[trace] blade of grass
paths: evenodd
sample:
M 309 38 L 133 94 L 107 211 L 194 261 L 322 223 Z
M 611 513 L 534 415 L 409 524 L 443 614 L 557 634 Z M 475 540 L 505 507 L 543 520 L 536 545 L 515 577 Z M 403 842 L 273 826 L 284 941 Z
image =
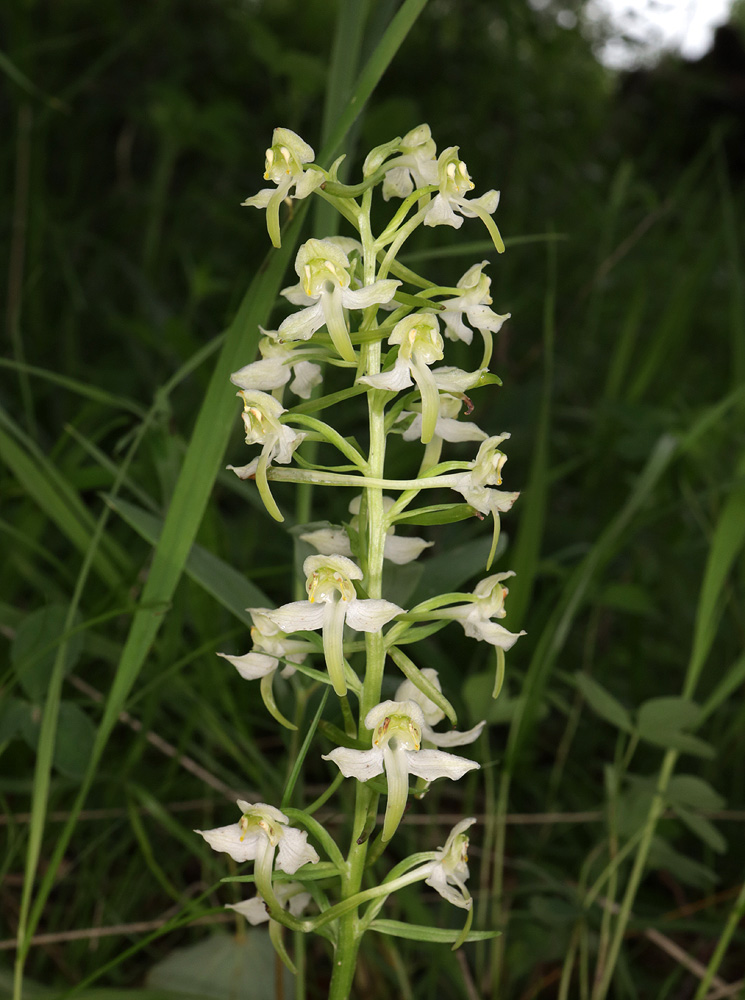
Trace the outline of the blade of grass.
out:
M 245 609 L 251 607 L 269 607 L 274 603 L 253 582 L 229 564 L 195 543 L 191 548 L 185 563 L 186 574 L 250 628 L 254 622 Z M 138 534 L 152 545 L 157 546 L 163 530 L 164 519 L 117 497 L 104 496 L 106 503 L 134 529 Z
M 65 537 L 84 555 L 89 551 L 95 531 L 95 520 L 76 492 L 57 468 L 38 447 L 32 439 L 21 430 L 4 410 L 0 408 L 0 456 L 16 477 L 27 494 L 54 523 Z M 103 582 L 115 589 L 121 587 L 123 580 L 122 571 L 132 572 L 129 559 L 119 546 L 108 540 L 104 552 L 97 547 L 93 567 Z

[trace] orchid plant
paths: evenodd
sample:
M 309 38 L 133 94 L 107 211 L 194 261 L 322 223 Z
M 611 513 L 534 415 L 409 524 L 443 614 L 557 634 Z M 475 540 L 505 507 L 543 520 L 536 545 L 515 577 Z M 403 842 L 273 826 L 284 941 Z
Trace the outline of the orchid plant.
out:
M 366 932 L 399 933 L 399 926 L 378 916 L 388 898 L 405 886 L 422 882 L 467 914 L 465 926 L 448 938 L 455 945 L 493 932 L 471 932 L 472 898 L 467 887 L 468 832 L 476 820 L 466 816 L 454 826 L 443 846 L 430 845 L 379 873 L 383 856 L 410 804 L 410 775 L 415 776 L 418 799 L 437 778 L 458 781 L 480 764 L 450 751 L 477 741 L 485 722 L 465 732 L 436 730 L 446 716 L 454 726 L 457 715 L 433 668 L 419 666 L 407 647 L 454 621 L 472 638 L 495 646 L 497 663 L 494 697 L 498 696 L 504 674 L 504 654 L 519 638 L 492 619 L 503 618 L 509 571 L 484 577 L 471 592 L 435 595 L 407 610 L 383 596 L 383 560 L 400 565 L 425 556 L 433 541 L 395 533 L 400 523 L 441 524 L 471 516 L 493 518 L 493 539 L 487 573 L 496 551 L 501 513 L 508 511 L 519 494 L 501 490 L 506 433 L 491 437 L 468 418 L 474 406 L 467 393 L 500 380 L 489 372 L 493 338 L 509 315 L 493 311 L 486 260 L 471 266 L 454 286 L 438 286 L 399 262 L 398 253 L 419 225 L 461 227 L 465 218 L 480 218 L 499 253 L 505 248 L 493 218 L 500 193 L 469 197 L 474 185 L 455 145 L 438 152 L 426 124 L 371 151 L 364 162 L 362 182 L 351 187 L 337 182 L 338 161 L 327 171 L 316 163 L 313 149 L 289 129 L 277 128 L 267 151 L 265 179 L 273 183 L 243 204 L 265 210 L 270 240 L 281 246 L 281 204 L 313 195 L 327 200 L 356 231 L 357 237 L 312 238 L 301 246 L 294 261 L 298 282 L 281 293 L 296 309 L 260 341 L 261 357 L 231 375 L 242 403 L 246 445 L 260 447 L 243 466 L 228 466 L 242 479 L 254 480 L 267 511 L 277 522 L 284 519 L 270 488 L 277 481 L 344 490 L 350 521 L 298 533 L 314 551 L 302 564 L 307 598 L 271 608 L 252 608 L 251 650 L 240 655 L 220 653 L 247 682 L 258 680 L 266 708 L 280 725 L 295 729 L 277 707 L 272 687 L 277 672 L 302 690 L 325 684 L 339 701 L 345 731 L 329 725 L 339 743 L 321 757 L 330 764 L 328 792 L 307 809 L 239 801 L 235 823 L 200 833 L 211 846 L 239 862 L 253 861 L 257 895 L 233 906 L 252 924 L 269 921 L 271 939 L 286 966 L 296 971 L 281 930 L 322 934 L 333 953 L 330 999 L 349 998 L 361 939 Z M 345 779 L 356 784 L 351 840 L 345 854 L 330 831 L 313 815 Z M 334 414 L 336 402 L 365 394 L 369 432 L 364 446 L 315 414 Z M 418 472 L 406 480 L 386 476 L 386 447 L 392 434 L 421 452 Z M 478 329 L 484 350 L 472 371 L 443 364 L 449 340 L 471 344 Z M 371 218 L 374 194 L 381 186 L 383 201 L 400 200 L 388 223 L 375 235 Z M 341 456 L 337 466 L 319 466 L 306 442 L 326 442 Z M 479 444 L 472 459 L 442 459 L 443 450 L 450 442 Z M 349 387 L 323 395 L 324 374 L 336 368 L 349 374 Z M 405 936 L 434 941 L 429 927 L 408 927 Z M 434 489 L 446 495 L 439 503 L 416 504 Z M 403 675 L 395 691 L 385 675 L 387 666 Z M 382 827 L 376 832 L 380 796 L 386 799 Z M 395 697 L 383 698 L 384 685 Z

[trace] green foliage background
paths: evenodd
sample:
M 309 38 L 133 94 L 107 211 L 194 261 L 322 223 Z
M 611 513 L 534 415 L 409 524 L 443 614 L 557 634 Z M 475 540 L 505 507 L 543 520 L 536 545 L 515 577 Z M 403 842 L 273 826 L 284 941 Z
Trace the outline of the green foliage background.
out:
M 181 471 L 208 485 L 215 470 L 245 457 L 230 386 L 211 375 L 248 362 L 292 249 L 268 259 L 263 215 L 238 203 L 261 186 L 263 151 L 276 124 L 294 129 L 319 149 L 399 4 L 224 0 L 161 0 L 152 4 L 12 1 L 2 12 L 4 230 L 7 339 L 0 392 L 2 630 L 8 651 L 2 678 L 0 786 L 7 838 L 1 908 L 8 941 L 29 913 L 39 935 L 127 924 L 118 935 L 36 943 L 27 954 L 28 987 L 56 996 L 94 976 L 109 991 L 139 988 L 159 959 L 209 934 L 186 924 L 230 898 L 223 861 L 201 849 L 190 829 L 229 822 L 231 788 L 277 800 L 298 746 L 276 730 L 252 687 L 229 673 L 214 651 L 247 647 L 247 605 L 286 601 L 300 553 L 291 535 L 268 519 L 255 493 L 220 471 L 204 512 Z M 496 569 L 517 569 L 505 625 L 529 631 L 510 655 L 505 690 L 489 712 L 489 735 L 475 747 L 484 769 L 464 788 L 435 789 L 412 810 L 431 821 L 406 828 L 409 850 L 443 843 L 453 813 L 485 817 L 471 843 L 477 926 L 505 928 L 496 946 L 468 946 L 465 966 L 448 951 L 377 937 L 362 955 L 360 997 L 557 997 L 567 953 L 585 970 L 613 944 L 614 917 L 584 894 L 618 850 L 648 827 L 654 785 L 672 750 L 680 754 L 623 940 L 611 996 L 691 997 L 697 977 L 643 935 L 653 926 L 706 966 L 720 941 L 728 945 L 718 972 L 729 982 L 742 973 L 743 937 L 732 909 L 742 878 L 742 842 L 735 824 L 709 815 L 743 806 L 743 606 L 745 311 L 742 270 L 742 173 L 730 156 L 738 115 L 698 117 L 702 100 L 728 86 L 709 63 L 694 71 L 670 58 L 643 93 L 676 90 L 687 105 L 633 104 L 597 61 L 579 27 L 560 28 L 553 2 L 538 12 L 522 1 L 429 0 L 346 141 L 351 178 L 368 148 L 427 120 L 440 148 L 457 142 L 480 191 L 502 189 L 498 220 L 509 249 L 498 260 L 477 222 L 416 236 L 408 259 L 451 284 L 476 260 L 490 258 L 495 309 L 512 312 L 492 364 L 505 386 L 477 397 L 475 419 L 491 433 L 511 430 L 506 486 L 524 495 L 503 523 L 507 544 Z M 485 651 L 447 631 L 420 652 L 454 690 L 463 728 L 482 718 L 494 667 Z M 390 589 L 473 585 L 484 564 L 478 526 L 466 521 L 430 534 L 439 543 L 425 581 L 401 574 Z M 452 925 L 452 912 L 413 890 L 390 906 L 390 917 Z M 341 519 L 349 497 L 302 496 L 297 515 Z M 329 957 L 309 943 L 306 995 L 322 998 Z M 634 851 L 601 890 L 623 906 Z M 303 777 L 311 798 L 331 775 L 313 750 Z M 161 934 L 152 927 L 197 898 L 180 927 Z M 563 814 L 536 824 L 504 821 L 505 812 Z M 169 507 L 173 512 L 158 557 L 151 553 Z M 280 690 L 284 710 L 313 713 L 316 701 L 297 706 Z M 291 526 L 296 497 L 276 487 Z M 174 980 L 150 978 L 150 988 L 182 990 Z M 589 995 L 579 975 L 566 996 Z M 180 576 L 196 523 L 198 544 Z

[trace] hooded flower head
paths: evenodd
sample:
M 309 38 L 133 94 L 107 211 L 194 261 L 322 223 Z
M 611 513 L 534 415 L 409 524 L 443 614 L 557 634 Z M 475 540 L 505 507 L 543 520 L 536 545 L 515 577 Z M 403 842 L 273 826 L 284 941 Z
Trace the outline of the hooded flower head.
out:
M 366 752 L 340 747 L 322 758 L 334 761 L 345 777 L 353 777 L 365 781 L 385 771 L 388 785 L 388 793 L 382 839 L 387 842 L 393 835 L 401 819 L 407 803 L 409 773 L 430 781 L 442 776 L 457 780 L 470 770 L 480 767 L 478 763 L 438 750 L 421 749 L 423 729 L 425 725 L 422 709 L 413 701 L 389 701 L 381 703 L 369 711 L 365 719 L 365 727 L 372 731 L 372 748 Z
M 319 855 L 307 842 L 307 833 L 290 826 L 288 817 L 278 809 L 264 803 L 251 804 L 239 799 L 237 803 L 242 814 L 238 823 L 206 831 L 196 830 L 214 850 L 227 853 L 238 863 L 253 860 L 271 870 L 274 855 L 277 850 L 276 868 L 293 875 L 303 864 L 319 862 Z
M 287 384 L 294 375 L 290 388 L 295 394 L 305 399 L 310 398 L 312 389 L 322 381 L 320 366 L 304 359 L 303 355 L 294 344 L 281 341 L 276 331 L 267 331 L 260 328 L 264 335 L 259 344 L 261 359 L 245 366 L 230 375 L 230 382 L 244 390 L 259 390 L 267 392 L 281 388 Z
M 424 218 L 424 225 L 432 227 L 445 224 L 457 228 L 462 227 L 463 217 L 480 217 L 487 227 L 498 251 L 503 252 L 504 246 L 495 224 L 491 218 L 497 207 L 499 200 L 499 192 L 491 189 L 479 198 L 469 200 L 466 196 L 475 186 L 472 181 L 466 165 L 459 157 L 459 147 L 453 146 L 442 151 L 437 162 L 439 192 L 432 201 Z
M 278 670 L 282 660 L 288 661 L 280 673 L 287 678 L 296 672 L 291 663 L 302 663 L 313 648 L 310 643 L 300 640 L 291 640 L 267 617 L 271 609 L 257 608 L 249 609 L 254 624 L 250 631 L 253 647 L 249 653 L 239 656 L 220 653 L 217 654 L 230 662 L 244 679 L 251 680 L 262 678 Z
M 395 695 L 396 700 L 401 702 L 408 701 L 413 702 L 419 706 L 422 712 L 423 721 L 421 732 L 424 740 L 437 746 L 445 746 L 450 747 L 470 744 L 478 738 L 486 724 L 484 720 L 467 732 L 453 731 L 438 734 L 433 727 L 445 718 L 445 712 L 410 680 L 405 680 L 397 689 Z M 441 687 L 437 671 L 432 668 L 422 668 L 421 675 L 441 693 Z
M 347 688 L 344 672 L 343 631 L 345 622 L 352 628 L 359 631 L 374 632 L 404 610 L 398 606 L 382 599 L 358 599 L 353 581 L 363 579 L 362 570 L 351 560 L 343 555 L 327 555 L 309 556 L 303 564 L 308 600 L 289 603 L 265 615 L 286 634 L 297 631 L 322 629 L 324 651 L 328 672 L 336 693 L 340 696 L 346 695 Z
M 362 377 L 358 381 L 376 388 L 395 391 L 412 386 L 412 376 L 421 394 L 422 404 L 422 442 L 426 444 L 432 439 L 439 410 L 439 395 L 436 381 L 429 367 L 436 361 L 442 360 L 444 343 L 439 331 L 439 322 L 434 313 L 425 311 L 411 314 L 396 324 L 389 338 L 390 345 L 399 345 L 399 353 L 392 370 L 375 375 Z
M 430 874 L 424 881 L 433 888 L 444 898 L 456 906 L 466 909 L 472 908 L 472 900 L 465 885 L 469 876 L 468 861 L 469 838 L 465 832 L 477 821 L 473 816 L 462 820 L 453 828 L 443 848 L 437 850 Z
M 276 128 L 273 133 L 271 147 L 266 150 L 266 155 L 264 179 L 272 181 L 277 187 L 264 189 L 246 200 L 241 204 L 267 210 L 267 227 L 273 245 L 278 248 L 281 244 L 279 221 L 279 207 L 282 201 L 292 193 L 293 198 L 302 199 L 306 197 L 324 182 L 326 176 L 319 170 L 304 170 L 304 165 L 313 162 L 315 155 L 313 148 L 292 131 L 284 128 Z
M 423 124 L 409 131 L 403 138 L 376 148 L 368 155 L 363 168 L 363 175 L 368 176 L 378 169 L 389 155 L 400 153 L 387 164 L 382 191 L 383 199 L 387 201 L 392 197 L 406 198 L 416 189 L 429 185 L 437 184 L 436 144 L 432 138 L 429 125 Z
M 409 536 L 405 537 L 396 535 L 394 525 L 387 532 L 385 540 L 384 558 L 398 565 L 403 565 L 415 560 L 426 549 L 434 544 L 421 538 Z M 301 539 L 308 542 L 322 554 L 326 555 L 339 554 L 351 557 L 352 553 L 348 534 L 342 527 L 329 527 L 300 535 Z M 348 509 L 353 516 L 350 521 L 350 527 L 355 531 L 359 531 L 359 516 L 361 505 L 361 496 L 357 495 L 350 503 Z M 383 505 L 386 515 L 394 503 L 393 498 L 383 496 Z
M 491 279 L 483 273 L 483 269 L 489 262 L 485 260 L 470 268 L 457 283 L 457 287 L 463 290 L 460 295 L 440 302 L 444 309 L 441 317 L 445 326 L 445 335 L 452 340 L 460 340 L 468 344 L 472 343 L 473 331 L 464 321 L 464 316 L 472 326 L 483 332 L 496 333 L 511 314 L 497 314 L 490 307 L 493 301 L 490 293 Z
M 351 288 L 350 260 L 338 239 L 311 239 L 301 246 L 295 261 L 295 270 L 300 280 L 299 284 L 283 290 L 282 294 L 292 302 L 307 306 L 286 318 L 280 325 L 278 335 L 285 340 L 307 340 L 325 324 L 332 341 L 340 356 L 355 364 L 356 358 L 343 309 L 364 309 L 371 305 L 390 302 L 401 282 L 389 278 L 357 289 Z
M 464 473 L 454 488 L 463 495 L 467 502 L 484 514 L 492 513 L 496 517 L 502 512 L 510 509 L 519 494 L 496 490 L 488 487 L 502 485 L 502 470 L 507 458 L 498 446 L 511 435 L 507 433 L 485 439 L 482 443 L 470 471 Z
M 462 626 L 467 636 L 486 642 L 505 651 L 511 648 L 524 632 L 513 633 L 490 619 L 505 617 L 504 601 L 509 591 L 503 584 L 504 580 L 515 575 L 512 571 L 489 576 L 481 581 L 473 590 L 474 601 L 471 603 L 443 609 L 438 612 L 438 616 L 458 621 Z
M 245 443 L 249 445 L 262 444 L 262 452 L 260 457 L 243 467 L 227 466 L 241 478 L 246 479 L 256 474 L 258 464 L 261 460 L 267 465 L 275 461 L 280 464 L 288 464 L 291 460 L 294 452 L 306 436 L 303 432 L 297 432 L 280 422 L 279 418 L 286 411 L 274 397 L 267 393 L 258 390 L 242 389 L 236 394 L 243 400 L 242 418 L 245 431 Z

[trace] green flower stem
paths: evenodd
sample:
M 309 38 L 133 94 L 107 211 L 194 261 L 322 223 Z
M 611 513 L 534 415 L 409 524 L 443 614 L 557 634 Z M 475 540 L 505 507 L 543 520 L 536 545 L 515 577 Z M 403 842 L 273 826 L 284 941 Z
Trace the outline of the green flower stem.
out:
M 342 876 L 341 902 L 322 915 L 323 922 L 339 917 L 338 939 L 328 1000 L 346 1000 L 350 993 L 361 935 L 359 927 L 358 908 L 366 894 L 360 892 L 368 846 L 367 837 L 359 844 L 369 813 L 377 807 L 377 795 L 363 783 L 357 783 L 353 832 L 347 863 L 347 874 Z M 350 477 L 366 488 L 367 522 L 367 557 L 360 560 L 366 567 L 365 587 L 370 598 L 380 598 L 382 593 L 383 554 L 387 527 L 383 502 L 385 452 L 386 446 L 384 405 L 376 392 L 368 392 L 369 432 L 368 477 Z M 382 634 L 378 631 L 365 635 L 366 657 L 366 671 L 360 703 L 360 736 L 366 714 L 380 699 L 385 652 Z M 358 228 L 363 246 L 364 284 L 370 286 L 376 279 L 376 257 L 369 220 L 372 193 L 370 188 L 363 196 Z M 362 345 L 360 364 L 368 374 L 380 373 L 382 348 L 379 339 Z M 371 328 L 376 320 L 371 317 Z
M 331 907 L 319 915 L 303 922 L 314 930 L 355 910 L 364 902 L 388 895 L 416 882 L 424 880 L 430 873 L 433 865 L 429 863 L 395 879 L 359 892 L 353 896 Z M 328 1000 L 335 1000 L 335 996 L 332 991 Z
M 375 490 L 395 490 L 400 491 L 445 488 L 454 488 L 462 482 L 462 475 L 430 475 L 431 470 L 422 479 L 388 479 L 374 476 L 350 475 L 270 466 L 266 471 L 266 479 L 273 481 L 299 483 L 311 483 L 316 485 L 336 487 L 345 486 L 361 489 L 365 488 Z
M 336 865 L 340 871 L 344 871 L 346 867 L 345 861 L 334 840 L 319 822 L 308 815 L 308 809 L 297 809 L 290 807 L 284 807 L 285 813 L 294 824 L 301 826 L 319 842 L 323 847 L 332 863 Z
M 273 890 L 272 879 L 272 873 L 275 851 L 275 847 L 266 842 L 266 846 L 260 851 L 256 859 L 254 871 L 255 882 L 258 892 L 264 900 L 269 910 L 272 919 L 294 930 L 303 930 L 306 922 L 299 920 L 283 909 Z
M 366 461 L 356 448 L 343 438 L 341 434 L 319 419 L 305 414 L 295 414 L 281 422 L 297 424 L 308 427 L 315 431 L 325 440 L 331 444 L 363 472 L 368 471 Z
M 386 227 L 376 241 L 376 249 L 380 250 L 396 237 L 399 228 L 412 206 L 422 198 L 433 193 L 438 190 L 438 185 L 431 185 L 416 190 L 410 195 L 406 197 Z
M 396 257 L 401 247 L 406 240 L 422 222 L 425 216 L 429 201 L 429 196 L 426 203 L 399 231 L 386 253 L 380 266 L 379 273 L 381 278 L 386 278 L 392 262 Z

